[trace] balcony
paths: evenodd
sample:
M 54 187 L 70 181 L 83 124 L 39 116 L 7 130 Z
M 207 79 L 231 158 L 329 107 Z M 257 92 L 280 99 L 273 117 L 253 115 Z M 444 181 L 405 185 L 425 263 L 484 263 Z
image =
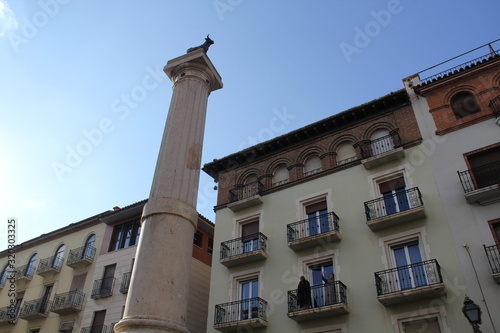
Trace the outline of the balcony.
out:
M 311 218 L 296 222 L 287 225 L 287 234 L 288 246 L 295 251 L 311 247 L 328 243 L 340 241 L 341 237 L 339 231 L 339 218 L 333 211 L 314 218 Z
M 67 293 L 56 294 L 52 303 L 51 311 L 60 315 L 64 315 L 74 313 L 76 313 L 82 309 L 84 298 L 85 300 L 85 294 L 77 290 L 66 292 Z
M 384 196 L 364 203 L 365 213 L 368 226 L 374 231 L 422 218 L 426 217 L 420 190 L 416 187 L 405 190 L 399 190 L 394 194 Z
M 59 273 L 62 267 L 63 261 L 64 263 L 64 258 L 60 256 L 55 256 L 44 259 L 41 259 L 38 266 L 37 270 L 37 274 L 44 277 L 52 275 L 56 273 Z
M 437 297 L 443 295 L 445 290 L 441 274 L 440 267 L 436 260 L 432 259 L 426 261 L 394 268 L 374 273 L 375 277 L 377 293 L 379 302 L 387 306 L 400 303 L 418 300 L 433 297 Z
M 288 291 L 288 317 L 297 321 L 302 321 L 306 320 L 324 318 L 349 313 L 349 309 L 347 305 L 346 287 L 341 281 L 334 281 L 336 282 L 313 286 L 312 285 L 310 293 L 305 294 L 296 290 Z
M 220 254 L 220 263 L 228 267 L 230 267 L 260 260 L 267 259 L 268 256 L 266 252 L 267 242 L 267 237 L 261 233 L 254 234 L 231 240 L 221 243 Z
M 33 263 L 32 265 L 26 265 L 20 266 L 16 268 L 16 280 L 19 282 L 27 282 L 31 281 L 32 278 L 35 271 L 36 267 Z
M 404 158 L 405 154 L 401 143 L 401 139 L 397 131 L 393 131 L 391 134 L 377 139 L 361 143 L 359 146 L 362 158 L 362 163 L 367 170 L 372 169 L 380 165 L 393 161 Z
M 92 264 L 95 255 L 95 251 L 96 251 L 94 247 L 84 247 L 86 246 L 70 250 L 66 264 L 66 265 L 75 269 L 86 266 Z
M 112 296 L 115 279 L 114 277 L 109 277 L 103 279 L 95 280 L 94 283 L 92 290 L 91 297 L 93 300 Z
M 131 272 L 127 272 L 123 274 L 120 287 L 120 293 L 124 294 L 128 293 L 129 286 L 130 284 Z
M 500 161 L 496 161 L 479 167 L 464 171 L 458 173 L 461 183 L 465 193 L 465 197 L 468 203 L 488 204 L 494 201 L 500 197 Z
M 19 319 L 30 320 L 38 319 L 47 318 L 50 307 L 50 301 L 46 298 L 40 298 L 32 301 L 25 302 L 21 308 L 19 315 Z
M 236 212 L 245 208 L 257 205 L 263 203 L 261 193 L 263 189 L 263 185 L 258 181 L 243 185 L 237 185 L 229 191 L 229 198 L 230 202 L 227 207 Z
M 500 244 L 494 244 L 496 245 L 487 246 L 483 245 L 492 271 L 492 276 L 494 280 L 497 284 L 500 284 Z
M 106 325 L 102 325 L 100 326 L 91 326 L 83 328 L 81 328 L 80 333 L 107 333 L 107 332 L 111 333 L 113 332 L 112 330 L 108 331 L 108 329 Z
M 255 328 L 267 327 L 267 319 L 266 315 L 267 307 L 267 301 L 257 297 L 228 303 L 220 304 L 215 306 L 215 312 L 214 329 L 224 332 L 234 332 L 251 331 Z
M 15 316 L 10 316 L 9 313 L 9 307 L 3 307 L 1 308 L 0 309 L 0 326 L 3 326 L 8 325 L 13 322 L 12 319 L 17 317 Z

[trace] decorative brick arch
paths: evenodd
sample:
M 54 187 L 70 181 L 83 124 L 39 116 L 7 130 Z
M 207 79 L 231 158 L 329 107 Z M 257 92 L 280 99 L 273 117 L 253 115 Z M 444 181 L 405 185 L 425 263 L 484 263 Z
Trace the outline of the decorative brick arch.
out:
M 269 188 L 272 187 L 273 180 L 276 170 L 280 167 L 284 165 L 289 171 L 289 180 L 291 180 L 292 176 L 290 172 L 292 161 L 288 158 L 282 157 L 280 158 L 275 160 L 270 163 L 267 168 L 263 181 L 265 188 Z

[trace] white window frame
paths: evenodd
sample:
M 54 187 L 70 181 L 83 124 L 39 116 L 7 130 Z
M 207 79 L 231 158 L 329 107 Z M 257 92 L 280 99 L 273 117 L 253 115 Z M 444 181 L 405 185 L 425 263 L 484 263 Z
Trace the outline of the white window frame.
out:
M 263 272 L 263 268 L 258 268 L 260 269 L 255 269 L 243 271 L 231 274 L 229 277 L 230 288 L 229 289 L 230 297 L 231 301 L 237 301 L 241 300 L 240 293 L 241 282 L 253 279 L 253 278 L 257 278 L 258 282 L 258 296 L 256 297 L 261 297 L 262 293 Z
M 395 315 L 392 315 L 391 318 L 392 323 L 396 329 L 396 333 L 404 333 L 404 324 L 406 323 L 437 318 L 440 329 L 442 333 L 452 333 L 446 322 L 446 311 L 443 306 L 439 306 L 431 309 L 420 308 L 417 312 L 408 312 Z
M 259 232 L 263 231 L 262 230 L 263 224 L 262 214 L 263 215 L 261 211 L 257 212 L 254 212 L 250 214 L 236 218 L 234 219 L 233 226 L 234 224 L 233 233 L 233 238 L 238 238 L 242 237 L 242 225 L 249 223 L 251 223 L 257 221 L 259 222 Z
M 415 229 L 381 238 L 379 240 L 379 245 L 382 249 L 382 262 L 385 268 L 386 269 L 395 268 L 396 266 L 393 251 L 392 249 L 396 246 L 400 245 L 414 241 L 418 241 L 419 246 L 421 255 L 423 261 L 431 259 L 430 253 L 430 249 L 428 244 L 426 235 L 427 235 L 425 228 L 424 227 Z
M 328 191 L 319 193 L 312 196 L 308 196 L 307 198 L 301 198 L 297 199 L 297 221 L 299 221 L 307 219 L 306 208 L 308 206 L 322 201 L 326 201 L 327 207 L 327 212 L 332 212 L 331 194 L 330 190 Z

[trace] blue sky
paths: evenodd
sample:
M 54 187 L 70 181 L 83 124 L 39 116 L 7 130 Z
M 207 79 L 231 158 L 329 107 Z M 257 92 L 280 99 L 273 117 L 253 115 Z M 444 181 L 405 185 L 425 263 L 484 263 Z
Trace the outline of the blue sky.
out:
M 7 220 L 14 216 L 17 220 L 17 242 L 21 242 L 118 206 L 123 207 L 148 197 L 171 95 L 171 83 L 161 70 L 167 61 L 183 54 L 187 48 L 201 44 L 208 33 L 215 42 L 208 54 L 223 79 L 224 88 L 211 94 L 209 99 L 202 164 L 222 157 L 402 88 L 402 78 L 469 50 L 497 39 L 500 35 L 498 16 L 500 5 L 498 0 L 455 1 L 441 0 L 304 1 L 194 0 L 188 1 L 76 0 L 0 1 L 0 248 L 6 248 Z M 199 192 L 198 211 L 213 221 L 216 193 L 213 180 L 202 173 Z

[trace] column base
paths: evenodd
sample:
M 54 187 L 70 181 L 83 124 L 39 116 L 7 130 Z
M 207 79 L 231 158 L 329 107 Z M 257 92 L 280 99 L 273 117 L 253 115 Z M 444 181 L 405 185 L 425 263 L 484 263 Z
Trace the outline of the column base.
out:
M 139 317 L 128 317 L 124 318 L 117 323 L 114 327 L 114 332 L 119 333 L 163 333 L 167 332 L 172 333 L 190 333 L 187 328 L 178 324 L 165 321 L 166 320 L 145 316 Z

